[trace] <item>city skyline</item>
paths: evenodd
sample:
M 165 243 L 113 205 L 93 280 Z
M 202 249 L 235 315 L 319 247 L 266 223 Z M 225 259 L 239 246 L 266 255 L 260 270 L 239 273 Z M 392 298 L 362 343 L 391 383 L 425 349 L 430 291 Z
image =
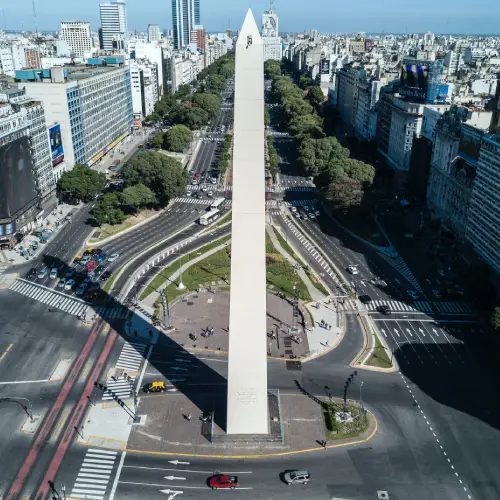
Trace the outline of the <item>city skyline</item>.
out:
M 360 0 L 355 11 L 348 4 L 335 6 L 324 0 L 310 0 L 306 7 L 297 1 L 286 2 L 278 0 L 275 4 L 275 9 L 280 16 L 281 30 L 285 32 L 300 32 L 316 29 L 321 32 L 418 33 L 429 31 L 437 33 L 495 35 L 500 35 L 500 30 L 496 21 L 500 15 L 500 4 L 494 0 L 477 0 L 473 14 L 465 3 L 461 6 L 451 0 L 443 0 L 437 9 L 432 0 L 422 0 L 417 7 L 408 8 L 403 14 L 394 0 L 383 0 L 375 5 L 367 0 Z M 100 26 L 99 11 L 100 0 L 92 0 L 76 9 L 73 4 L 59 0 L 37 0 L 36 7 L 36 26 L 39 31 L 60 31 L 60 21 L 89 21 L 93 32 Z M 207 31 L 222 31 L 228 28 L 236 29 L 241 23 L 249 2 L 238 0 L 230 2 L 219 2 L 215 0 L 201 0 L 202 23 Z M 171 2 L 158 0 L 149 4 L 147 11 L 139 0 L 127 0 L 130 30 L 146 31 L 151 22 L 157 23 L 162 30 L 172 28 Z M 35 26 L 31 0 L 20 0 L 16 3 L 4 5 L 0 25 L 2 29 L 33 31 Z M 250 4 L 254 12 L 262 12 L 269 8 L 269 0 L 255 0 Z

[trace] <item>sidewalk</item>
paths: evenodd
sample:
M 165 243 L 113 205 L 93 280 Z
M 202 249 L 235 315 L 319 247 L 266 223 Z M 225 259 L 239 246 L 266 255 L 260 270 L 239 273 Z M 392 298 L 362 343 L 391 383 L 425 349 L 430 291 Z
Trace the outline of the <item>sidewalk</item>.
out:
M 74 213 L 80 209 L 82 205 L 73 205 L 61 204 L 55 209 L 44 219 L 39 222 L 36 228 L 24 237 L 22 241 L 15 246 L 13 250 L 0 250 L 0 263 L 13 266 L 25 263 L 36 258 L 46 247 L 46 243 L 41 243 L 41 241 L 49 241 L 68 223 L 67 216 Z

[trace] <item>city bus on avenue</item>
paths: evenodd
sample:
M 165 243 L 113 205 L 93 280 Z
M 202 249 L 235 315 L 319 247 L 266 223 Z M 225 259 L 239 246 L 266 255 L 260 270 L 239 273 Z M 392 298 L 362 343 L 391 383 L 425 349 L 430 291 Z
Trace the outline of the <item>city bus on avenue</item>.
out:
M 212 203 L 210 206 L 210 209 L 213 210 L 219 209 L 219 208 L 225 200 L 225 198 L 216 198 Z
M 209 225 L 219 218 L 221 214 L 220 214 L 219 210 L 215 209 L 214 209 L 204 214 L 200 217 L 199 222 L 202 225 Z

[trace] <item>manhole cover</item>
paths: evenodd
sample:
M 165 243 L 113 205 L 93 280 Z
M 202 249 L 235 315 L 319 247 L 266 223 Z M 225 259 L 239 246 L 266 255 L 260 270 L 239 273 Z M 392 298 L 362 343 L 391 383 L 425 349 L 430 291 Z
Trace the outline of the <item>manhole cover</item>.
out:
M 377 491 L 377 495 L 379 500 L 389 500 L 389 495 L 387 491 L 379 491 L 381 490 Z

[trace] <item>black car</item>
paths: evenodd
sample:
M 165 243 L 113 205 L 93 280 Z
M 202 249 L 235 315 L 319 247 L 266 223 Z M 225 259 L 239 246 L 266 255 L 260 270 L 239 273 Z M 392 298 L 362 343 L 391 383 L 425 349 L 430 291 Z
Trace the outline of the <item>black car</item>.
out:
M 100 277 L 100 281 L 105 281 L 109 279 L 111 277 L 112 273 L 109 271 L 105 271 Z
M 371 297 L 368 295 L 361 295 L 360 297 L 359 295 L 359 299 L 362 303 L 366 304 L 372 301 Z
M 96 256 L 97 256 L 104 252 L 103 251 L 102 249 L 96 248 L 91 251 L 91 255 Z
M 38 273 L 36 268 L 31 268 L 29 272 L 28 272 L 26 277 L 29 279 L 33 279 L 37 277 Z
M 377 311 L 383 314 L 387 314 L 385 315 L 391 314 L 392 311 L 391 310 L 389 306 L 385 304 L 384 304 L 377 307 Z

